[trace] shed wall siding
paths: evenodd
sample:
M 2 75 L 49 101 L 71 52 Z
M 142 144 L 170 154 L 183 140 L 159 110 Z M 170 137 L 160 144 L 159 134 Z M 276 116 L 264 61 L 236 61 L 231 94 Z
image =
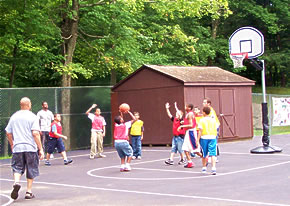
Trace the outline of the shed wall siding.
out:
M 144 121 L 144 138 L 142 142 L 144 144 L 170 144 L 172 139 L 172 123 L 167 114 L 165 108 L 165 103 L 169 102 L 171 106 L 170 109 L 172 115 L 175 116 L 174 102 L 177 102 L 178 106 L 183 104 L 184 100 L 183 95 L 183 86 L 168 88 L 162 88 L 141 90 L 137 91 L 135 90 L 118 92 L 118 104 L 125 102 L 129 104 L 131 108 L 132 113 L 136 111 L 140 113 L 140 119 Z M 123 117 L 125 121 L 131 120 L 130 119 L 128 114 Z M 114 108 L 115 112 L 116 114 L 116 108 Z M 181 107 L 178 108 L 182 109 Z

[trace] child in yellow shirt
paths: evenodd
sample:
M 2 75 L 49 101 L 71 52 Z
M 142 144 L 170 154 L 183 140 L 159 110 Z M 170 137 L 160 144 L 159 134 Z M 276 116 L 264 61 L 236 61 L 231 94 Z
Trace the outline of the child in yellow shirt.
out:
M 140 116 L 139 112 L 134 112 L 134 116 L 136 120 L 132 123 L 131 129 L 130 131 L 132 147 L 133 151 L 133 155 L 132 159 L 137 159 L 141 160 L 141 156 L 142 142 L 143 138 L 144 126 L 143 128 L 144 123 L 141 119 L 140 121 Z
M 200 145 L 202 149 L 202 165 L 203 165 L 202 169 L 202 173 L 206 173 L 207 169 L 207 156 L 212 159 L 211 160 L 212 166 L 212 172 L 211 170 L 212 175 L 216 175 L 216 169 L 217 141 L 216 137 L 217 135 L 217 129 L 219 125 L 216 120 L 211 117 L 210 116 L 211 108 L 209 107 L 204 107 L 203 109 L 203 113 L 204 117 L 200 119 L 200 121 L 198 126 L 199 130 L 198 137 L 198 141 L 196 142 L 200 143 Z

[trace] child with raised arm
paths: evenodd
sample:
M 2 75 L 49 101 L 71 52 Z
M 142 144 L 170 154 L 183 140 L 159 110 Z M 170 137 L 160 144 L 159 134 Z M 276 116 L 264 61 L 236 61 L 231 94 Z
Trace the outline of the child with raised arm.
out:
M 165 106 L 167 113 L 168 117 L 170 118 L 173 123 L 173 130 L 172 147 L 170 157 L 169 159 L 165 161 L 165 164 L 169 165 L 173 165 L 174 163 L 174 159 L 173 161 L 174 156 L 178 151 L 180 155 L 180 162 L 179 160 L 178 164 L 183 164 L 185 163 L 184 158 L 182 147 L 184 140 L 184 135 L 185 133 L 183 129 L 182 129 L 179 131 L 177 131 L 178 128 L 181 124 L 183 113 L 177 108 L 177 104 L 175 101 L 175 105 L 176 113 L 175 117 L 172 116 L 169 109 L 170 107 L 169 103 L 166 103 Z
M 50 156 L 54 151 L 56 147 L 58 151 L 62 156 L 64 160 L 64 164 L 67 165 L 73 162 L 73 160 L 72 159 L 68 159 L 66 153 L 64 144 L 62 140 L 62 138 L 66 140 L 67 140 L 67 136 L 62 135 L 62 127 L 60 121 L 61 121 L 61 117 L 60 114 L 54 114 L 54 120 L 51 125 L 51 131 L 49 132 L 49 136 L 47 144 L 48 148 L 47 153 L 47 157 L 46 155 L 47 160 L 45 161 L 45 165 L 50 166 L 51 164 L 49 160 L 50 158 Z
M 123 118 L 123 114 L 121 112 L 121 115 L 115 117 L 114 120 L 115 123 L 114 128 L 114 144 L 118 154 L 121 160 L 121 165 L 120 170 L 121 172 L 126 171 L 131 171 L 130 163 L 133 155 L 133 151 L 132 148 L 129 143 L 128 132 L 129 128 L 131 127 L 132 123 L 135 119 L 134 115 L 129 111 L 128 110 L 128 114 L 132 117 L 133 121 L 124 122 Z
M 200 122 L 198 126 L 199 128 L 198 138 L 198 142 L 199 144 L 199 141 L 202 148 L 203 157 L 202 155 L 202 165 L 203 165 L 202 169 L 202 173 L 206 173 L 207 169 L 207 157 L 208 155 L 210 159 L 211 157 L 212 169 L 211 173 L 216 176 L 216 169 L 217 141 L 216 137 L 217 135 L 217 129 L 219 125 L 215 119 L 210 116 L 211 108 L 209 107 L 204 107 L 203 109 L 203 113 L 204 117 L 200 119 Z
M 91 142 L 90 159 L 94 159 L 95 157 L 96 156 L 102 158 L 107 156 L 101 153 L 103 153 L 103 140 L 106 134 L 106 122 L 103 116 L 101 116 L 101 109 L 99 108 L 97 108 L 97 104 L 93 104 L 86 112 L 86 113 L 88 116 L 88 118 L 92 121 L 91 136 Z M 95 113 L 91 113 L 89 112 L 93 109 L 96 108 Z

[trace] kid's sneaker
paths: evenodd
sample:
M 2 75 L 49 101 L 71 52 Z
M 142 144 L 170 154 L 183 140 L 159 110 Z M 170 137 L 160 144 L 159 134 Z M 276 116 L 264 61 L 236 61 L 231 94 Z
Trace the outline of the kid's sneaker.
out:
M 190 168 L 194 167 L 194 166 L 193 162 L 189 162 L 183 167 L 186 168 Z
M 121 165 L 120 170 L 120 172 L 124 172 L 125 165 Z
M 64 165 L 67 165 L 73 162 L 73 160 L 71 159 L 67 159 L 69 160 L 64 160 Z
M 99 156 L 101 158 L 105 158 L 107 156 L 105 155 L 100 153 Z
M 212 168 L 211 173 L 212 175 L 216 175 L 216 168 Z
M 202 173 L 206 173 L 207 172 L 207 168 L 206 167 L 202 167 Z
M 173 165 L 174 163 L 174 161 L 169 159 L 168 158 L 165 162 L 165 164 L 169 165 Z
M 132 160 L 135 160 L 137 158 L 134 156 L 132 156 Z
M 51 166 L 51 165 L 50 161 L 46 160 L 45 163 L 46 166 Z
M 140 160 L 142 159 L 141 156 L 138 156 L 137 159 Z
M 177 163 L 180 165 L 184 165 L 185 163 L 186 162 L 182 159 Z
M 132 170 L 131 169 L 130 165 L 127 164 L 124 169 L 124 171 L 128 172 Z

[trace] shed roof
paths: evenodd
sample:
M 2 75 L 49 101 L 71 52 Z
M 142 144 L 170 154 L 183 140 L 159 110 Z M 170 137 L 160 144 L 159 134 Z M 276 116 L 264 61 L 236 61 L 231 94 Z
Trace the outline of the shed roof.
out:
M 246 78 L 218 67 L 194 66 L 180 66 L 148 65 L 143 65 L 143 66 L 127 77 L 114 86 L 113 89 L 124 83 L 126 81 L 131 78 L 137 73 L 145 69 L 149 69 L 157 72 L 184 83 L 184 85 L 254 85 L 255 81 Z

